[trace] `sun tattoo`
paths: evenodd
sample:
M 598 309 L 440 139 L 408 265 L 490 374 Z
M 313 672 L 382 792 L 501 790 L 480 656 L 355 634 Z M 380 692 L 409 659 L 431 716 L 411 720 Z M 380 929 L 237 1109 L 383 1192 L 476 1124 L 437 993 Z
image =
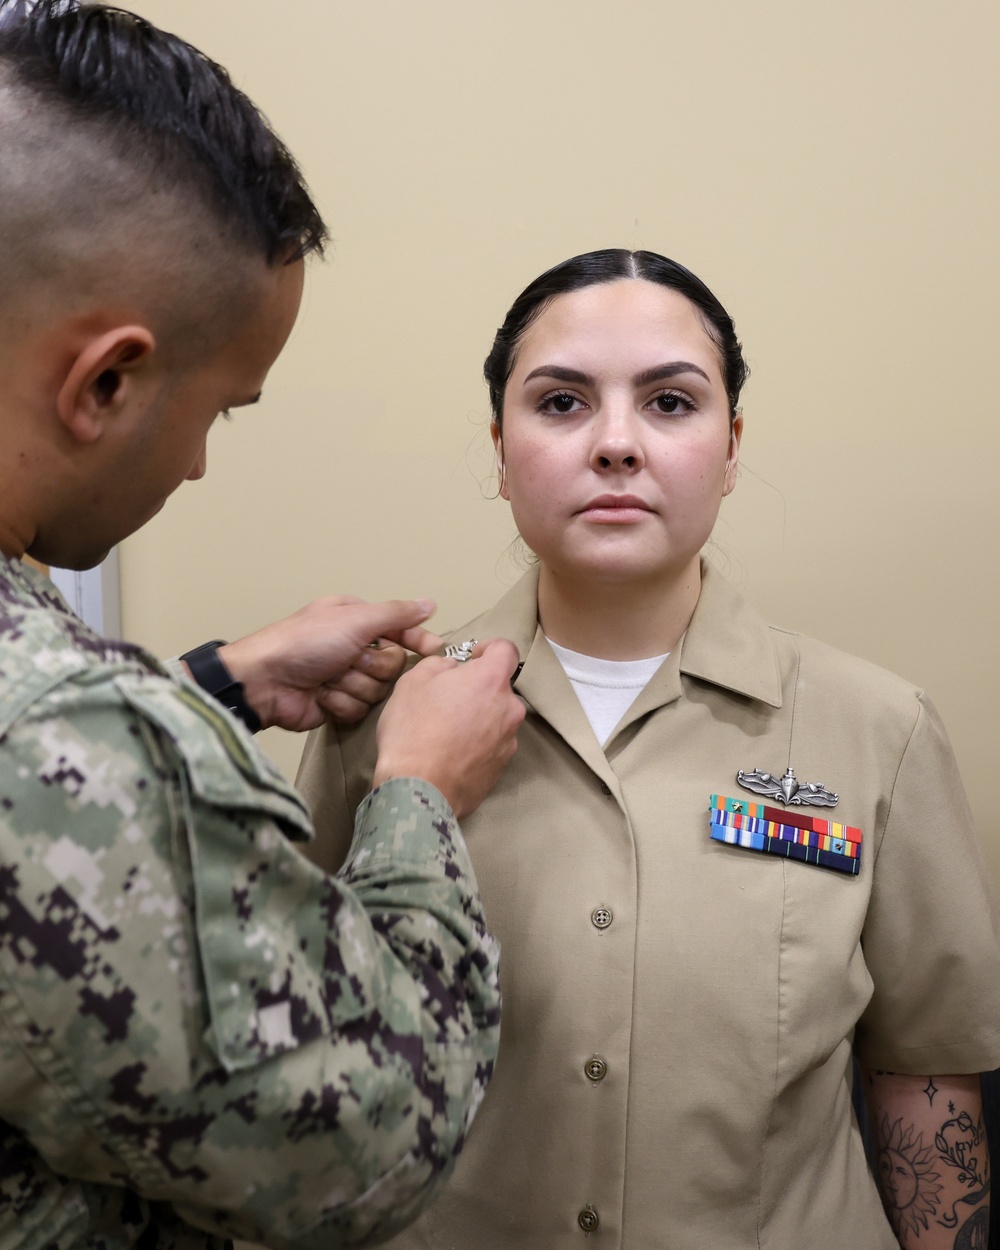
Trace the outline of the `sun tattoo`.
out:
M 940 1175 L 933 1168 L 934 1148 L 924 1145 L 922 1134 L 915 1134 L 912 1126 L 904 1129 L 901 1118 L 890 1125 L 887 1115 L 883 1114 L 879 1131 L 878 1167 L 883 1196 L 898 1237 L 909 1230 L 918 1236 L 921 1228 L 925 1230 L 940 1206 Z

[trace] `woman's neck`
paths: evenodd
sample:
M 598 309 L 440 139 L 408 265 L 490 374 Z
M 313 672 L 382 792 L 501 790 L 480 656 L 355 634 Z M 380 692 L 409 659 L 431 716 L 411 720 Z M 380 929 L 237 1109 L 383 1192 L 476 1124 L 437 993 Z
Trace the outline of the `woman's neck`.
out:
M 674 650 L 687 627 L 698 601 L 701 587 L 700 562 L 696 559 L 686 570 L 666 581 L 627 583 L 611 579 L 603 580 L 566 578 L 543 564 L 540 571 L 538 594 L 539 617 L 545 636 L 561 646 L 584 655 L 613 660 L 645 659 Z

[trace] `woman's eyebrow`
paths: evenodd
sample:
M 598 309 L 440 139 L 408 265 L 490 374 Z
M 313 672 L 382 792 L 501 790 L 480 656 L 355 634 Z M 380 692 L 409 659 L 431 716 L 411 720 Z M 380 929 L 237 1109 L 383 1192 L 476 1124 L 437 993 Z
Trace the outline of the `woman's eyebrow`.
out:
M 592 384 L 594 379 L 589 375 L 579 370 L 557 365 L 543 365 L 529 373 L 524 380 L 524 385 L 536 377 L 547 377 L 558 381 L 573 382 L 585 385 Z
M 695 373 L 710 382 L 709 375 L 699 366 L 689 361 L 676 361 L 655 366 L 636 375 L 633 379 L 633 386 L 641 387 L 687 373 Z M 560 381 L 589 385 L 595 380 L 588 374 L 579 370 L 555 364 L 541 365 L 529 373 L 524 380 L 524 385 L 538 377 L 545 377 Z
M 709 381 L 709 377 L 702 368 L 691 362 L 683 361 L 677 361 L 656 366 L 637 375 L 633 379 L 633 384 L 637 387 L 641 387 L 686 373 L 694 373 Z

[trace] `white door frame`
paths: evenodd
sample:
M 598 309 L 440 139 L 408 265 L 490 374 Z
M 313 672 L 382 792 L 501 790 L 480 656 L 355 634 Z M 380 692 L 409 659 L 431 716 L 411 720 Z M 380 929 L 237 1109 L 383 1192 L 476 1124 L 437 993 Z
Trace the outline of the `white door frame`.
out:
M 89 627 L 102 636 L 117 639 L 121 637 L 121 613 L 118 550 L 116 546 L 101 564 L 92 569 L 81 571 L 50 567 L 49 576 L 70 607 Z

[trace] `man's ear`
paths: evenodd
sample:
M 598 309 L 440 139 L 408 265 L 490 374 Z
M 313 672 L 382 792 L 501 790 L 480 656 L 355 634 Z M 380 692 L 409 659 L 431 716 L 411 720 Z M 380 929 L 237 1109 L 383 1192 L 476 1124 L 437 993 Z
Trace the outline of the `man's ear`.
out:
M 494 445 L 497 464 L 498 478 L 498 496 L 509 501 L 506 479 L 502 438 L 500 428 L 495 420 L 491 422 L 490 431 Z
M 94 442 L 101 436 L 107 420 L 121 411 L 130 398 L 135 383 L 131 376 L 140 365 L 146 362 L 155 349 L 155 339 L 148 329 L 139 325 L 126 325 L 112 329 L 86 343 L 73 361 L 57 396 L 57 411 L 60 420 L 75 440 L 84 443 Z

